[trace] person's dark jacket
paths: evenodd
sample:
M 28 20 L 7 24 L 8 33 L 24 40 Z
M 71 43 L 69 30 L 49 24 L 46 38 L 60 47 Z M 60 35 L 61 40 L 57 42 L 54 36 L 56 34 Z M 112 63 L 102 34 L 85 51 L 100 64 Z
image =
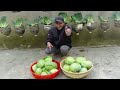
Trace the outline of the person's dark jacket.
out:
M 71 39 L 72 33 L 70 36 L 66 36 L 65 31 L 66 24 L 65 26 L 64 24 L 64 26 L 61 30 L 61 32 L 59 36 L 58 34 L 57 30 L 58 31 L 56 27 L 53 27 L 49 30 L 46 43 L 46 45 L 48 41 L 49 42 L 54 46 L 57 48 L 59 48 L 63 45 L 68 45 L 71 49 L 72 47 L 71 43 Z M 67 24 L 68 28 L 71 28 L 68 26 Z M 72 31 L 72 30 L 71 29 L 71 31 Z

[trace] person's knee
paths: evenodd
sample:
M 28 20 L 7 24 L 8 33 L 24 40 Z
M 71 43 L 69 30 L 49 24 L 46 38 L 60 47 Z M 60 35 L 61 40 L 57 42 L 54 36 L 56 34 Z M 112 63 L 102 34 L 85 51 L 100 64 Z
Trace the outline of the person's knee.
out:
M 68 47 L 70 46 L 62 46 L 60 47 L 61 53 L 61 54 L 65 56 L 66 55 L 67 55 L 70 48 Z

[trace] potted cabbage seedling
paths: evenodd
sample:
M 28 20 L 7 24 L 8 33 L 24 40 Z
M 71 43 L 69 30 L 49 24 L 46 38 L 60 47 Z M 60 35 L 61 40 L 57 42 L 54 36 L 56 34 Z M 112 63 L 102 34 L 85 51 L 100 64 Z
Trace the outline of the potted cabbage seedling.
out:
M 105 19 L 105 17 L 103 16 L 98 16 L 98 18 L 100 21 L 100 25 L 101 29 L 103 29 L 105 33 L 106 31 L 106 30 L 110 28 L 110 24 L 109 19 Z
M 52 26 L 51 26 L 54 20 L 54 18 L 50 18 L 50 17 L 45 16 L 40 19 L 41 24 L 45 25 L 44 26 L 45 31 L 46 30 L 50 30 Z
M 33 20 L 27 20 L 27 25 L 28 23 L 30 32 L 36 36 L 37 36 L 37 35 L 39 32 L 39 19 L 37 18 Z
M 78 33 L 78 30 L 79 31 L 83 30 L 83 26 L 87 23 L 86 22 L 82 16 L 82 14 L 80 13 L 75 13 L 75 14 L 71 16 L 73 24 L 72 26 L 72 30 Z M 78 35 L 79 35 L 80 34 L 78 34 Z
M 77 20 L 78 18 L 79 17 L 79 19 L 81 19 L 81 16 L 79 17 L 79 15 L 75 15 L 75 16 L 70 16 L 66 13 L 65 12 L 61 12 L 57 15 L 60 16 L 64 18 L 64 22 L 65 22 L 65 24 L 68 24 L 69 26 L 71 26 L 72 30 L 76 33 L 76 35 L 79 35 L 79 32 L 76 29 L 81 26 L 79 24 L 78 27 L 76 26 L 76 24 L 72 24 L 72 21 L 75 22 L 80 20 Z M 71 24 L 72 24 L 72 25 Z M 77 27 L 77 28 L 76 27 Z
M 93 33 L 91 32 L 96 29 L 97 25 L 97 23 L 94 19 L 92 15 L 86 15 L 85 20 L 86 20 L 86 24 L 88 25 L 86 25 L 89 32 L 89 33 Z
M 72 20 L 71 15 L 70 17 L 67 13 L 63 12 L 59 12 L 58 15 L 59 16 L 63 17 L 64 19 L 65 24 L 70 24 Z
M 114 22 L 114 26 L 117 28 L 120 28 L 120 12 L 117 12 L 113 13 L 113 14 L 111 18 Z
M 9 24 L 8 25 L 6 18 L 8 17 L 4 16 L 0 19 L 0 27 L 1 33 L 7 36 L 8 38 L 11 32 L 11 28 Z
M 15 20 L 17 21 L 13 21 L 14 29 L 17 35 L 18 34 L 21 38 L 25 32 L 25 26 L 23 25 L 24 21 L 24 19 L 23 18 L 19 18 L 17 19 Z

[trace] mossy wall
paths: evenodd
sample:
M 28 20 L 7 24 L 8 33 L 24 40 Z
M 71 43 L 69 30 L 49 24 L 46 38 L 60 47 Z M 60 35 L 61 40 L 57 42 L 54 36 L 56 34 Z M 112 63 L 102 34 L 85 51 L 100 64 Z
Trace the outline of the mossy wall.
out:
M 73 46 L 83 46 L 102 45 L 120 45 L 120 28 L 115 28 L 111 23 L 111 26 L 109 30 L 106 31 L 108 32 L 103 32 L 99 27 L 91 33 L 90 34 L 86 28 L 85 28 L 79 33 L 81 34 L 77 36 L 75 33 L 73 34 L 72 41 Z M 43 26 L 40 26 L 40 31 L 37 37 L 36 37 L 31 33 L 30 33 L 29 29 L 26 29 L 25 34 L 24 33 L 23 37 L 19 37 L 14 31 L 13 28 L 9 38 L 7 37 L 1 33 L 0 34 L 0 48 L 6 48 L 10 49 L 17 48 L 35 48 L 46 47 L 45 43 L 47 34 L 48 31 L 43 29 Z M 7 16 L 8 21 L 11 25 L 11 21 L 17 18 L 18 17 L 26 17 L 30 19 L 40 16 L 48 16 L 53 17 L 58 15 L 59 11 L 24 11 L 18 12 L 6 11 L 2 11 L 4 12 L 0 12 L 0 16 Z M 109 12 L 101 11 L 81 11 L 83 15 L 90 14 L 90 13 L 94 15 L 97 18 L 98 15 L 105 15 L 106 17 L 110 16 L 113 12 L 114 11 L 107 11 Z M 69 13 L 70 15 L 76 13 L 73 11 L 67 11 L 68 15 Z

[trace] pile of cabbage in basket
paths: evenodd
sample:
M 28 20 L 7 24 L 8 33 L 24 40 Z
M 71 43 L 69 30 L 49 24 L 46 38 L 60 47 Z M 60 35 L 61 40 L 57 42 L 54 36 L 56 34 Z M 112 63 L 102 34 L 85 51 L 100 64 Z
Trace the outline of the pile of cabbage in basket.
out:
M 74 58 L 70 56 L 69 56 L 65 58 L 63 68 L 64 70 L 76 73 L 87 72 L 92 66 L 92 62 L 88 60 L 84 57 L 80 57 Z
M 37 63 L 32 66 L 32 70 L 35 71 L 33 72 L 39 75 L 45 75 L 52 74 L 58 71 L 57 66 L 57 64 L 56 63 L 52 61 L 52 57 L 50 56 L 48 56 L 38 61 Z

